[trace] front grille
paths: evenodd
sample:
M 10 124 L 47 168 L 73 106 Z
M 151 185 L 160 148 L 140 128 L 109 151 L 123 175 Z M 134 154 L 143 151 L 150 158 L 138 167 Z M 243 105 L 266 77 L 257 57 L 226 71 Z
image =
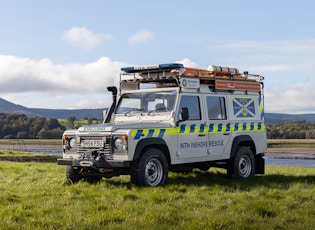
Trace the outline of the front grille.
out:
M 100 154 L 110 154 L 112 153 L 111 142 L 111 138 L 109 137 L 102 137 L 96 136 L 98 137 L 92 136 L 82 136 L 81 135 L 80 140 L 77 144 L 77 152 L 81 154 L 85 154 L 89 153 L 96 152 Z M 103 140 L 104 142 L 104 146 L 100 147 L 83 147 L 81 143 L 85 140 Z

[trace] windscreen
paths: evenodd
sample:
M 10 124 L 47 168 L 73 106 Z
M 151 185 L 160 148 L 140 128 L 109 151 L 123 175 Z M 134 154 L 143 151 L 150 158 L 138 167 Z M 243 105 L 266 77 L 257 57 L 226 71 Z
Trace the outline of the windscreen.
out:
M 169 112 L 173 110 L 175 103 L 177 92 L 174 90 L 170 91 L 146 92 L 126 93 L 122 95 L 116 109 L 115 114 L 124 114 L 135 113 L 139 112 L 140 113 L 154 113 Z

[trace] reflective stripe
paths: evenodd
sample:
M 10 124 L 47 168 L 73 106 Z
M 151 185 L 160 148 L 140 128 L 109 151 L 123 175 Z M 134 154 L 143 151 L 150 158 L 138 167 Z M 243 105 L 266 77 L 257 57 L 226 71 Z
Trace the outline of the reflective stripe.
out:
M 143 130 L 137 130 L 137 132 L 134 139 L 140 139 L 140 138 L 142 134 Z
M 152 137 L 154 133 L 154 129 L 150 129 L 148 133 L 148 137 Z
M 160 129 L 160 131 L 158 135 L 159 138 L 162 138 L 164 136 L 165 130 L 166 129 Z
M 260 122 L 245 122 L 241 123 L 234 123 L 221 124 L 223 123 L 215 124 L 209 124 L 209 126 L 205 126 L 204 124 L 196 125 L 198 124 L 192 124 L 188 126 L 184 124 L 180 125 L 180 127 L 168 128 L 163 128 L 141 129 L 136 129 L 132 130 L 131 134 L 133 139 L 137 140 L 143 138 L 148 138 L 155 137 L 162 138 L 166 135 L 171 135 L 194 134 L 204 134 L 209 133 L 211 134 L 229 132 L 249 132 L 264 131 L 265 127 L 264 123 Z
M 136 129 L 132 130 L 131 135 L 135 140 L 139 139 L 142 137 L 151 138 L 149 137 L 154 137 L 163 138 L 164 135 L 175 135 L 178 133 L 176 128 L 170 128 L 166 129 L 162 128 L 163 129 L 157 128 L 153 128 L 155 129 Z
M 178 131 L 179 134 L 197 134 L 207 132 L 206 128 L 204 124 L 196 125 L 197 124 L 192 124 L 188 127 L 187 128 L 185 124 L 183 124 L 178 128 L 176 129 L 180 129 Z
M 180 127 L 180 131 L 178 132 L 183 133 L 185 132 L 185 126 L 187 125 L 182 124 Z
M 195 131 L 195 124 L 191 124 L 190 127 L 190 133 L 194 133 Z

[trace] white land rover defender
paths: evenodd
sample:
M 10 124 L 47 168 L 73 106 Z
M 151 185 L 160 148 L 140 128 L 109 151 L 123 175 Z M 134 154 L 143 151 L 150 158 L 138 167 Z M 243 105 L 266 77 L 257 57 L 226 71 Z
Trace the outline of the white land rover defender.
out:
M 227 174 L 233 174 L 246 178 L 254 174 L 264 174 L 265 163 L 263 155 L 267 148 L 263 106 L 263 76 L 245 73 L 240 74 L 238 69 L 210 65 L 208 69 L 189 68 L 177 63 L 148 66 L 121 68 L 120 81 L 120 98 L 116 104 L 117 91 L 116 87 L 107 87 L 113 93 L 113 102 L 102 124 L 81 127 L 75 130 L 66 130 L 63 135 L 63 158 L 57 160 L 58 165 L 66 165 L 66 177 L 68 181 L 74 183 L 82 179 L 92 182 L 100 181 L 102 177 L 108 178 L 125 174 L 130 175 L 132 182 L 140 186 L 155 186 L 162 185 L 167 181 L 168 171 L 183 172 L 188 172 L 194 169 L 207 170 L 211 167 L 222 167 L 227 169 Z

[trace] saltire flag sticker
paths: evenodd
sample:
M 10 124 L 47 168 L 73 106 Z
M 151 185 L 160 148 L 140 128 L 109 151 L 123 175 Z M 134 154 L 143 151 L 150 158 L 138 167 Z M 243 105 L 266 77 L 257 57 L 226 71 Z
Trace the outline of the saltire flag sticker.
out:
M 234 116 L 237 117 L 254 117 L 255 115 L 255 110 L 254 99 L 252 98 L 234 98 L 233 101 Z

